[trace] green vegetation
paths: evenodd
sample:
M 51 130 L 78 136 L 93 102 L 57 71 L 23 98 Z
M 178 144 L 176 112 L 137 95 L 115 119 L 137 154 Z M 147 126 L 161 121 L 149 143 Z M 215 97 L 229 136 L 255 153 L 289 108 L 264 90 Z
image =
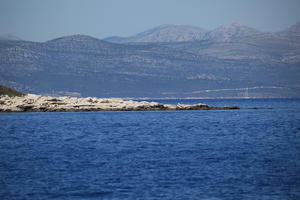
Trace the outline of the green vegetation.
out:
M 16 96 L 23 96 L 27 94 L 18 91 L 12 88 L 7 87 L 2 85 L 0 85 L 0 95 L 7 95 L 11 97 Z

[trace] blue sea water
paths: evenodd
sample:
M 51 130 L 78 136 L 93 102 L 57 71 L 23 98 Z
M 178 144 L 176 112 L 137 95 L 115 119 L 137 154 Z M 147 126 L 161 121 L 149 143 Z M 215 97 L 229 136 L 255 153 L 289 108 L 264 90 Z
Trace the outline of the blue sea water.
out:
M 238 100 L 231 100 L 159 100 L 164 103 L 206 103 L 212 106 L 241 106 L 241 110 L 173 111 L 60 113 L 10 113 L 0 114 L 0 200 L 42 199 L 62 200 L 113 199 L 162 199 L 175 200 L 179 199 L 190 200 L 296 200 L 300 199 L 300 99 L 250 99 Z M 250 107 L 257 107 L 262 109 L 255 110 Z

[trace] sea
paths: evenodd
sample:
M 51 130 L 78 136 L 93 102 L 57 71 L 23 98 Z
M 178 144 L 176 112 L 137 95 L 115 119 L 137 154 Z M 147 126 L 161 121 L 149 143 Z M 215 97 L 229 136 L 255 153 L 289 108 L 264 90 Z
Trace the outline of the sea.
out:
M 120 200 L 127 199 L 156 200 L 300 200 L 300 99 L 174 99 L 172 100 L 154 100 L 162 103 L 183 104 L 205 103 L 211 106 L 240 106 L 240 110 L 149 111 L 99 112 L 48 113 L 0 113 L 0 200 L 7 200 Z

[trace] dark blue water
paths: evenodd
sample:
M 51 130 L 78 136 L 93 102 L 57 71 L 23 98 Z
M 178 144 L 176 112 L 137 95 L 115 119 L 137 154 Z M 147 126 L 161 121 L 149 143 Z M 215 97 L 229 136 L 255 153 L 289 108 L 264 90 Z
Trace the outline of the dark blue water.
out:
M 239 200 L 243 199 L 268 200 L 300 200 L 300 100 L 279 100 L 168 100 L 163 103 L 206 103 L 213 106 L 235 105 L 244 108 L 240 110 L 176 111 L 130 112 L 63 113 L 22 113 L 0 114 L 0 200 L 31 199 L 76 200 L 99 199 L 146 199 Z M 248 107 L 273 108 L 252 110 Z

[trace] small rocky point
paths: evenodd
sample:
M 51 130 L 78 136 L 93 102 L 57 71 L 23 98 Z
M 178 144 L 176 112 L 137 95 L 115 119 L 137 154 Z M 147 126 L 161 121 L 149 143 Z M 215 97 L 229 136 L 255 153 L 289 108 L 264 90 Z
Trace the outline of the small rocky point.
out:
M 177 104 L 179 105 L 164 104 L 153 102 L 125 100 L 117 98 L 93 98 L 89 97 L 87 98 L 65 97 L 54 97 L 37 95 L 31 94 L 26 95 L 18 97 L 11 97 L 7 95 L 0 95 L 0 112 L 75 112 L 98 111 L 134 111 L 169 110 L 207 110 L 230 109 L 239 109 L 239 107 L 210 107 L 205 104 L 197 104 L 191 105 Z

